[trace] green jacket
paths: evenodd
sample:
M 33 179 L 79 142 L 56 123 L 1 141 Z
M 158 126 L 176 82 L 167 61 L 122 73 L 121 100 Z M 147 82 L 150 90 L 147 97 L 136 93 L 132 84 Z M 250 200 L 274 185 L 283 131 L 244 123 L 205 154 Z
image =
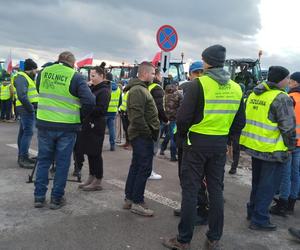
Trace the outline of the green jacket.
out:
M 158 117 L 158 112 L 153 98 L 147 88 L 148 87 L 148 83 L 142 81 L 137 78 L 131 79 L 125 89 L 129 91 L 127 103 L 127 110 L 129 122 L 128 133 L 129 139 L 132 140 L 136 137 L 140 136 L 152 138 L 153 140 L 157 140 L 160 125 Z

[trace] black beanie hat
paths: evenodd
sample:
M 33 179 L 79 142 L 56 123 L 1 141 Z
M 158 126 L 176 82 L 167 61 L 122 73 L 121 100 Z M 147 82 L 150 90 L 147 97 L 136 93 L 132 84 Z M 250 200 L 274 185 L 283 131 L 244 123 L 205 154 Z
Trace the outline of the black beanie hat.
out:
M 29 71 L 35 69 L 37 69 L 38 68 L 36 63 L 31 59 L 29 58 L 30 59 L 26 59 L 24 63 L 24 71 Z
M 226 54 L 226 48 L 221 45 L 214 45 L 205 49 L 202 53 L 202 59 L 208 64 L 214 67 L 223 67 L 224 65 Z
M 289 75 L 289 71 L 285 68 L 281 66 L 271 66 L 269 69 L 268 74 L 268 78 L 267 78 L 269 82 L 278 83 L 284 79 Z
M 294 80 L 295 81 L 299 84 L 300 84 L 300 72 L 293 72 L 295 73 L 291 74 L 290 79 Z

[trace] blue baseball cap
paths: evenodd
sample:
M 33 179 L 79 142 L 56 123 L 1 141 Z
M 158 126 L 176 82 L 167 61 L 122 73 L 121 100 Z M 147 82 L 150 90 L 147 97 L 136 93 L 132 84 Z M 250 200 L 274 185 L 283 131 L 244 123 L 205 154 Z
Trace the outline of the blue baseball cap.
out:
M 189 72 L 193 72 L 199 70 L 203 70 L 204 68 L 203 66 L 203 62 L 201 61 L 196 61 L 192 63 L 189 68 Z

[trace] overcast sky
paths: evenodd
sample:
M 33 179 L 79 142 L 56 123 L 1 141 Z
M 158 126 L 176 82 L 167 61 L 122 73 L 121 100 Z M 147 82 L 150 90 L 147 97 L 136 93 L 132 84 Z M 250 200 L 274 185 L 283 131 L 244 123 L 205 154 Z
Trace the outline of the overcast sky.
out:
M 208 0 L 188 0 L 184 1 L 164 0 L 154 0 L 150 1 L 138 0 L 9 0 L 0 0 L 1 6 L 0 22 L 1 26 L 0 33 L 0 58 L 6 58 L 10 50 L 15 63 L 20 59 L 31 57 L 41 65 L 43 62 L 56 60 L 58 54 L 64 50 L 70 50 L 79 58 L 93 51 L 95 59 L 132 63 L 146 59 L 150 60 L 159 49 L 156 43 L 156 33 L 159 27 L 168 23 L 177 29 L 179 40 L 176 48 L 172 53 L 172 58 L 179 58 L 182 51 L 187 61 L 201 59 L 201 53 L 207 46 L 218 43 L 224 45 L 227 49 L 227 57 L 247 57 L 256 58 L 260 48 L 264 51 L 262 62 L 264 69 L 272 64 L 282 65 L 287 67 L 292 71 L 300 68 L 300 64 L 297 59 L 300 54 L 299 43 L 293 43 L 290 35 L 291 29 L 284 30 L 290 18 L 285 18 L 284 14 L 289 14 L 289 8 L 285 11 L 282 6 L 284 2 L 277 0 Z M 284 0 L 296 4 L 296 0 Z M 286 41 L 288 46 L 283 46 Z

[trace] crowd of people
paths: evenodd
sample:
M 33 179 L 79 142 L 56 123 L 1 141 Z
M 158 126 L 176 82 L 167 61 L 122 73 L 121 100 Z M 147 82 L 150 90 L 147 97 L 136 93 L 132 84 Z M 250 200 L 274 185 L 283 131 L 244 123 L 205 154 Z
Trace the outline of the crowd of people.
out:
M 267 80 L 257 84 L 251 92 L 245 95 L 243 86 L 230 79 L 230 74 L 223 69 L 226 56 L 226 48 L 220 45 L 214 45 L 205 49 L 202 54 L 202 61 L 193 62 L 189 69 L 189 81 L 180 85 L 176 84 L 162 85 L 161 71 L 149 62 L 143 62 L 139 65 L 137 77 L 130 80 L 124 88 L 120 87 L 106 70 L 104 64 L 92 68 L 90 72 L 90 81 L 86 82 L 83 76 L 74 69 L 75 57 L 71 52 L 65 51 L 60 54 L 57 61 L 46 66 L 37 74 L 37 64 L 31 59 L 25 60 L 25 68 L 14 76 L 12 82 L 3 80 L 0 93 L 1 105 L 1 119 L 10 120 L 10 112 L 14 95 L 20 126 L 18 137 L 18 162 L 21 168 L 32 168 L 36 165 L 36 176 L 34 194 L 34 207 L 41 208 L 45 206 L 48 186 L 48 174 L 50 166 L 54 164 L 56 169 L 51 194 L 50 209 L 58 209 L 66 204 L 65 188 L 73 153 L 75 167 L 73 175 L 80 175 L 84 160 L 84 154 L 88 157 L 89 177 L 78 187 L 85 191 L 102 191 L 103 167 L 102 150 L 106 125 L 109 130 L 110 151 L 115 151 L 115 114 L 120 113 L 126 140 L 124 148 L 132 148 L 132 158 L 126 182 L 123 208 L 141 216 L 151 217 L 155 213 L 144 200 L 145 187 L 148 179 L 161 179 L 161 176 L 153 171 L 153 156 L 164 155 L 170 141 L 170 161 L 178 162 L 178 174 L 182 191 L 181 208 L 174 210 L 174 215 L 180 216 L 177 236 L 163 239 L 163 245 L 169 249 L 189 250 L 195 225 L 208 225 L 207 238 L 207 249 L 221 249 L 220 242 L 223 233 L 224 219 L 224 173 L 227 154 L 233 149 L 233 161 L 229 174 L 236 174 L 241 149 L 252 157 L 252 185 L 247 210 L 250 230 L 269 231 L 276 230 L 277 226 L 270 221 L 270 214 L 286 217 L 293 213 L 300 188 L 299 166 L 300 162 L 300 72 L 291 73 L 283 66 L 270 66 Z M 29 158 L 29 150 L 34 126 L 37 126 L 38 150 L 38 159 Z M 300 238 L 300 230 L 290 228 L 291 235 Z M 163 130 L 164 136 L 160 145 Z M 275 204 L 270 206 L 274 198 Z

